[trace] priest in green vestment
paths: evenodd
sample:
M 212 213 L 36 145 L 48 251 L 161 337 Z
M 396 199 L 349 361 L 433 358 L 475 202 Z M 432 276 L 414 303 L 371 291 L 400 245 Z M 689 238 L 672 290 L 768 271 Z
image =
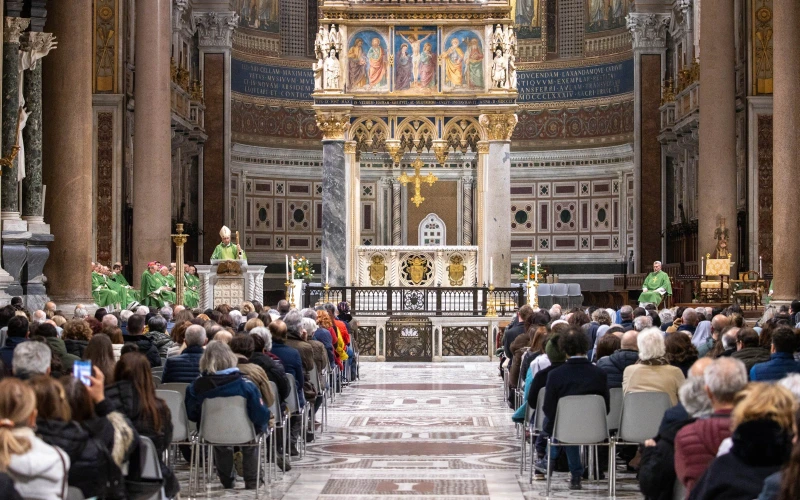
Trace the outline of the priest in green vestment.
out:
M 162 266 L 158 275 L 157 276 L 161 284 L 160 292 L 159 293 L 162 302 L 174 305 L 176 301 L 175 285 L 174 276 L 169 274 L 169 270 L 166 266 Z
M 198 307 L 199 301 L 199 286 L 200 282 L 198 277 L 192 274 L 193 266 L 186 264 L 184 267 L 184 305 L 188 308 L 192 309 Z M 196 269 L 193 270 L 196 274 Z
M 162 298 L 161 300 L 160 291 L 162 284 L 157 271 L 157 266 L 155 262 L 150 262 L 148 265 L 148 269 L 142 274 L 140 295 L 142 304 L 149 307 L 162 308 L 164 305 Z
M 93 263 L 92 268 L 92 295 L 95 303 L 100 307 L 105 307 L 119 305 L 120 301 L 118 294 L 108 286 L 106 276 L 102 272 L 102 266 Z
M 137 302 L 140 300 L 139 291 L 132 288 L 122 273 L 122 264 L 118 262 L 112 266 L 112 271 L 108 278 L 108 286 L 112 289 L 119 295 L 122 308 L 128 308 L 133 302 Z
M 657 261 L 653 263 L 653 271 L 645 279 L 643 283 L 642 292 L 639 298 L 640 307 L 650 303 L 654 304 L 658 306 L 665 295 L 672 295 L 671 283 L 668 275 L 661 270 L 661 262 Z
M 231 231 L 227 226 L 223 226 L 220 231 L 221 243 L 217 245 L 211 257 L 212 260 L 247 260 L 246 254 L 239 245 L 231 243 Z M 241 258 L 239 255 L 241 252 Z

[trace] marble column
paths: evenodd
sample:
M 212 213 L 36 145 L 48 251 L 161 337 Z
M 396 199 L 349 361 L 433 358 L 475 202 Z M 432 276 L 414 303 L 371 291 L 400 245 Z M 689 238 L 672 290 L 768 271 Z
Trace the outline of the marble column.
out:
M 462 239 L 461 244 L 467 246 L 472 245 L 473 221 L 473 179 L 471 176 L 462 177 Z
M 396 179 L 392 179 L 392 222 L 391 227 L 392 231 L 391 236 L 391 245 L 396 246 L 402 245 L 402 225 L 401 214 L 402 210 L 401 193 L 401 185 Z
M 660 130 L 660 113 L 661 85 L 667 45 L 667 35 L 670 19 L 670 14 L 641 13 L 631 12 L 627 19 L 627 27 L 632 33 L 634 56 L 634 199 L 633 213 L 634 267 L 637 273 L 656 260 L 662 260 L 662 239 L 651 232 L 645 234 L 648 229 L 659 228 L 659 233 L 665 229 L 662 223 L 662 163 L 661 146 L 657 137 Z
M 714 252 L 717 243 L 714 237 L 715 230 L 719 225 L 720 219 L 724 218 L 729 232 L 728 245 L 732 263 L 738 261 L 737 214 L 737 192 L 735 67 L 735 21 L 733 2 L 704 2 L 702 6 L 700 48 L 701 60 L 699 97 L 700 105 L 699 162 L 697 176 L 698 252 L 701 257 Z
M 800 83 L 797 76 L 800 72 L 800 32 L 797 28 L 800 22 L 800 0 L 773 0 L 774 17 L 773 115 L 773 253 L 774 287 L 773 301 L 791 301 L 800 296 L 800 264 L 797 259 L 800 252 L 800 241 L 790 228 L 796 218 L 796 200 L 800 199 L 800 185 L 794 181 L 800 172 L 796 149 L 800 141 Z
M 347 220 L 345 245 L 347 249 L 346 258 L 346 284 L 354 284 L 358 282 L 358 260 L 355 250 L 361 243 L 361 216 L 362 212 L 361 197 L 360 164 L 356 158 L 357 145 L 356 141 L 346 141 L 344 145 L 345 169 L 345 176 L 347 184 Z
M 348 223 L 352 214 L 348 194 L 352 194 L 346 165 L 344 136 L 349 126 L 349 116 L 345 114 L 329 113 L 320 113 L 317 117 L 317 123 L 323 134 L 323 192 L 322 215 L 322 262 L 327 262 L 329 267 L 329 281 L 332 286 L 340 286 L 347 285 L 348 267 L 348 253 L 355 249 L 348 245 Z
M 9 157 L 12 147 L 17 144 L 18 134 L 20 78 L 19 70 L 20 60 L 20 34 L 30 25 L 30 19 L 5 17 L 3 40 L 3 71 L 2 80 L 3 114 L 2 153 L 5 158 Z M 19 217 L 18 178 L 18 158 L 12 162 L 11 167 L 3 168 L 0 184 L 0 209 L 3 221 L 3 230 L 26 231 L 26 223 L 19 223 Z M 14 221 L 8 224 L 4 223 L 6 219 Z
M 510 235 L 511 219 L 509 202 L 510 184 L 510 139 L 518 120 L 517 115 L 512 113 L 480 114 L 479 122 L 485 128 L 488 139 L 488 151 L 484 156 L 483 164 L 479 165 L 478 180 L 478 189 L 482 198 L 482 211 L 479 209 L 479 222 L 482 228 L 479 244 L 482 257 L 482 268 L 486 270 L 481 279 L 499 288 L 510 286 L 512 261 L 511 263 Z M 492 283 L 488 282 L 490 265 L 492 270 Z M 482 147 L 479 143 L 479 154 Z
M 135 90 L 133 172 L 133 274 L 137 286 L 140 274 L 149 261 L 169 262 L 171 254 L 171 208 L 172 192 L 171 165 L 171 134 L 170 53 L 171 45 L 170 0 L 136 0 L 136 19 L 148 22 L 136 22 L 135 41 Z
M 47 28 L 59 39 L 59 48 L 43 59 L 42 92 L 43 107 L 42 112 L 42 182 L 48 187 L 44 207 L 46 220 L 50 223 L 54 238 L 46 268 L 48 294 L 57 302 L 91 302 L 90 262 L 92 258 L 93 242 L 91 217 L 92 211 L 92 165 L 93 161 L 92 108 L 92 58 L 86 55 L 92 53 L 93 21 L 93 0 L 71 0 L 67 2 L 51 2 L 48 8 Z
M 49 234 L 50 227 L 44 223 L 43 215 L 42 150 L 42 64 L 39 60 L 45 56 L 55 47 L 55 41 L 52 33 L 30 32 L 23 36 L 22 47 L 24 55 L 23 60 L 23 67 L 27 70 L 24 74 L 23 89 L 23 95 L 26 107 L 29 114 L 26 125 L 23 131 L 23 140 L 25 147 L 25 176 L 22 182 L 22 218 L 28 222 L 30 232 Z

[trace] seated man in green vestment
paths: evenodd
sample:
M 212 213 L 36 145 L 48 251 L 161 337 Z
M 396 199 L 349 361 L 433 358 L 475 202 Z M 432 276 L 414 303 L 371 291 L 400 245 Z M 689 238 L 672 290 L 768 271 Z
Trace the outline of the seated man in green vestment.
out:
M 160 280 L 161 285 L 159 292 L 160 299 L 166 304 L 173 305 L 176 303 L 175 285 L 174 277 L 169 274 L 169 270 L 166 266 L 162 266 L 159 273 L 155 277 Z
M 196 275 L 196 269 L 192 266 L 185 264 L 184 267 L 184 305 L 188 308 L 192 309 L 198 307 L 199 301 L 199 286 L 200 282 L 198 277 Z M 191 274 L 193 270 L 195 274 Z
M 245 253 L 238 244 L 231 243 L 231 231 L 227 226 L 223 226 L 220 232 L 222 242 L 217 245 L 211 257 L 212 260 L 248 260 Z
M 661 302 L 665 295 L 672 295 L 671 283 L 668 275 L 661 270 L 661 261 L 656 261 L 653 265 L 653 272 L 646 277 L 643 283 L 642 292 L 639 298 L 640 307 L 644 307 L 645 304 L 652 303 L 657 307 Z
M 120 302 L 118 294 L 108 286 L 107 280 L 106 276 L 102 273 L 103 269 L 102 265 L 96 263 L 92 263 L 92 295 L 95 303 L 100 307 L 118 306 Z
M 161 300 L 160 291 L 162 284 L 157 271 L 157 264 L 151 261 L 148 265 L 148 269 L 142 274 L 141 283 L 141 301 L 143 305 L 150 307 L 160 308 L 164 306 L 162 298 Z
M 122 308 L 128 308 L 133 302 L 137 302 L 140 300 L 139 295 L 139 291 L 132 288 L 122 273 L 122 267 L 121 263 L 117 262 L 112 266 L 111 274 L 108 277 L 108 281 L 109 287 L 113 289 L 119 295 Z

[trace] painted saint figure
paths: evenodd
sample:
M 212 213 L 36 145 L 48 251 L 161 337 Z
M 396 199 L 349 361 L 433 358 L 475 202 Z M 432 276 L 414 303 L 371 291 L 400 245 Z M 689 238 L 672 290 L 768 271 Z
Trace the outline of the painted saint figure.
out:
M 419 68 L 421 52 L 420 49 L 421 43 L 432 36 L 430 33 L 419 40 L 415 34 L 410 34 L 407 38 L 398 32 L 398 35 L 410 45 L 413 69 L 413 82 L 419 82 Z
M 419 84 L 421 88 L 428 88 L 436 85 L 437 56 L 432 50 L 432 43 L 425 43 L 422 54 L 420 56 L 420 80 Z
M 452 45 L 447 49 L 443 55 L 445 58 L 445 81 L 450 83 L 453 87 L 459 87 L 463 86 L 463 71 L 464 53 L 459 46 L 461 42 L 456 38 L 452 38 L 450 44 Z
M 467 86 L 471 88 L 482 88 L 484 85 L 484 71 L 483 67 L 484 55 L 481 49 L 477 38 L 471 38 L 468 42 L 468 46 L 465 58 L 465 73 Z
M 356 90 L 362 88 L 366 85 L 367 60 L 363 50 L 363 40 L 359 38 L 354 41 L 353 45 L 348 51 L 348 85 L 351 90 Z
M 399 90 L 411 89 L 413 70 L 412 56 L 408 54 L 409 45 L 405 43 L 401 45 L 400 52 L 396 57 L 395 62 L 395 89 L 399 91 Z
M 387 63 L 387 59 L 385 51 L 381 45 L 379 38 L 373 38 L 371 42 L 371 47 L 367 53 L 367 57 L 369 65 L 368 76 L 368 87 L 372 88 L 378 86 L 382 86 L 386 84 Z

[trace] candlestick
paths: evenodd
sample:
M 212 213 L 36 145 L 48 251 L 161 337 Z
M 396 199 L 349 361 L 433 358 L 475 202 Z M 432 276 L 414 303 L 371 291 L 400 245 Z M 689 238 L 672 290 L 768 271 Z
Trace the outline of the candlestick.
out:
M 497 317 L 497 314 L 495 302 L 494 291 L 495 288 L 491 283 L 488 288 L 487 301 L 487 310 L 486 317 Z
M 291 259 L 291 280 L 294 280 L 295 268 L 295 260 L 293 256 Z
M 287 253 L 287 255 L 285 255 L 286 262 L 285 260 L 286 272 L 286 276 L 287 282 L 291 279 L 290 276 L 289 258 Z
M 704 273 L 704 257 L 701 257 L 701 262 L 700 275 L 702 276 Z

